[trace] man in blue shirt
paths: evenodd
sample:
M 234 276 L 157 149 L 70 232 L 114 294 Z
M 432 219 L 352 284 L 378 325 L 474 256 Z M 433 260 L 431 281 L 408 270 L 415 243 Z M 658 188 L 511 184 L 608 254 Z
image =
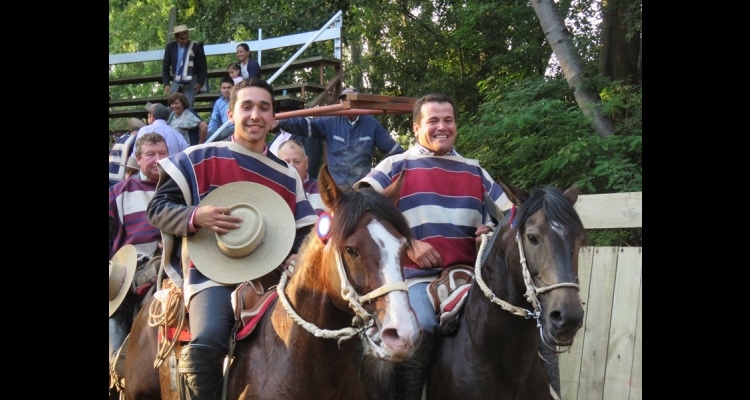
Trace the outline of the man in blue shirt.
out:
M 360 179 L 366 176 L 372 169 L 373 152 L 375 148 L 381 151 L 386 157 L 402 153 L 406 150 L 399 145 L 386 129 L 372 115 L 348 115 L 346 116 L 327 116 L 311 118 L 299 117 L 278 120 L 273 129 L 278 128 L 295 135 L 314 137 L 325 140 L 326 144 L 326 164 L 336 184 L 341 187 L 351 187 Z M 342 91 L 341 100 L 349 93 L 360 93 L 357 89 L 351 87 Z
M 227 75 L 220 80 L 220 88 L 221 96 L 216 100 L 209 120 L 207 134 L 207 138 L 212 136 L 216 131 L 220 127 L 228 120 L 228 116 L 227 112 L 232 88 L 234 86 L 234 82 L 232 78 Z M 217 140 L 221 140 L 231 135 L 234 131 L 234 124 L 229 124 L 222 132 Z

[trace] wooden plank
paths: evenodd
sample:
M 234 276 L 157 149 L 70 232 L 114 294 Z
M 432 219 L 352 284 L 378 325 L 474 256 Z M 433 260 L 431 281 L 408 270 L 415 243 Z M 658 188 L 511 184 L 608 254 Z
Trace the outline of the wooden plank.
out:
M 129 99 L 113 100 L 109 101 L 109 107 L 138 106 L 145 106 L 147 102 L 166 104 L 168 98 L 164 96 L 154 96 L 152 97 Z M 195 96 L 195 103 L 211 102 L 212 103 L 221 95 L 219 91 L 214 93 L 200 93 Z
M 631 388 L 629 398 L 629 400 L 642 400 L 642 300 L 643 296 L 642 281 L 641 279 L 638 307 L 638 317 L 637 322 L 633 361 L 633 370 L 631 374 Z
M 286 89 L 289 92 L 312 91 L 318 93 L 323 91 L 326 89 L 326 85 L 317 84 L 315 83 L 306 82 L 302 83 L 296 83 L 288 84 L 273 86 L 274 92 L 278 93 Z
M 631 375 L 633 364 L 633 350 L 635 346 L 635 334 L 637 323 L 642 264 L 642 247 L 620 247 L 619 252 L 615 287 L 612 305 L 612 312 L 607 353 L 606 374 L 604 389 L 604 398 L 608 400 L 628 400 L 631 387 Z
M 298 59 L 293 62 L 287 67 L 286 71 L 296 70 L 313 67 L 326 66 L 340 67 L 341 61 L 335 58 L 321 55 L 303 59 Z M 162 78 L 161 73 L 128 77 L 109 78 L 109 86 L 118 85 L 144 83 L 155 82 L 162 83 Z M 285 63 L 275 63 L 261 66 L 261 76 L 268 78 L 274 73 L 279 70 Z M 223 67 L 209 69 L 207 74 L 209 78 L 222 77 L 227 74 L 227 69 L 224 65 Z
M 350 93 L 346 95 L 345 100 L 361 101 L 365 102 L 384 103 L 406 103 L 412 106 L 416 102 L 416 98 L 393 96 L 359 93 Z
M 618 247 L 596 247 L 592 264 L 591 281 L 596 283 L 589 288 L 589 298 L 587 304 L 587 315 L 585 325 L 585 339 L 583 345 L 580 380 L 578 391 L 578 399 L 593 400 L 603 400 L 603 394 L 607 352 L 610 327 L 610 316 L 612 312 L 612 302 L 614 291 L 618 252 Z
M 380 102 L 358 101 L 345 101 L 343 103 L 345 109 L 364 109 L 381 110 L 390 111 L 391 114 L 400 113 L 413 113 L 413 105 L 406 103 L 394 103 Z
M 560 384 L 561 398 L 568 400 L 576 400 L 578 397 L 578 390 L 580 375 L 580 368 L 583 351 L 583 345 L 586 333 L 586 318 L 589 316 L 587 310 L 591 278 L 591 274 L 594 252 L 594 247 L 589 246 L 580 248 L 578 262 L 578 277 L 580 289 L 579 293 L 584 310 L 584 325 L 577 333 L 573 343 L 567 350 L 559 355 L 558 361 L 560 373 Z
M 575 207 L 586 229 L 627 228 L 633 228 L 642 227 L 642 192 L 628 192 L 622 193 L 580 195 L 575 205 Z

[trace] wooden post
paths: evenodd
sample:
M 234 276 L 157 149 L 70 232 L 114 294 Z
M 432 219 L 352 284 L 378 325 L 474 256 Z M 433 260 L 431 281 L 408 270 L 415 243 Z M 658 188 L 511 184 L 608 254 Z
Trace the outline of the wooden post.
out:
M 177 9 L 173 7 L 169 10 L 168 25 L 166 43 L 171 43 L 174 39 L 174 35 L 170 35 L 169 33 L 174 31 L 173 30 L 176 22 L 176 17 Z

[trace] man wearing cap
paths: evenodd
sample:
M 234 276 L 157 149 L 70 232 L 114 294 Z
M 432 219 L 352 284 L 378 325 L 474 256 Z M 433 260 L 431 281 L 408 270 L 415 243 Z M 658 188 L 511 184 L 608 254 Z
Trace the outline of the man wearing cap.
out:
M 162 65 L 162 80 L 165 87 L 165 95 L 169 96 L 172 93 L 182 92 L 188 98 L 190 109 L 194 107 L 195 96 L 207 81 L 207 63 L 203 46 L 200 42 L 189 40 L 189 31 L 196 28 L 190 28 L 186 25 L 177 25 L 169 35 L 174 35 L 175 40 L 167 43 L 164 53 Z
M 116 140 L 109 154 L 109 187 L 126 178 L 127 167 L 128 161 L 133 150 L 137 133 L 140 128 L 146 125 L 143 121 L 137 118 L 130 118 L 128 121 L 128 132 Z
M 157 161 L 167 157 L 167 147 L 163 136 L 156 133 L 146 133 L 139 136 L 136 140 L 134 159 L 139 167 L 139 172 L 131 178 L 120 181 L 109 189 L 109 252 L 110 260 L 114 259 L 120 250 L 126 247 L 132 247 L 139 265 L 144 264 L 153 259 L 159 259 L 161 255 L 159 248 L 161 235 L 158 229 L 146 223 L 146 208 L 154 193 L 159 177 Z M 157 270 L 144 268 L 141 275 L 145 278 L 139 282 L 138 294 L 129 285 L 126 289 L 128 294 L 123 296 L 115 312 L 110 312 L 109 335 L 110 365 L 114 365 L 116 352 L 120 349 L 131 327 L 138 305 L 138 301 L 144 298 L 155 281 Z
M 403 153 L 405 149 L 397 143 L 386 129 L 372 115 L 347 115 L 345 116 L 325 116 L 312 118 L 298 117 L 279 120 L 276 127 L 293 134 L 320 138 L 326 141 L 326 162 L 329 170 L 336 184 L 341 187 L 351 187 L 356 182 L 368 174 L 372 168 L 373 149 L 378 148 L 385 156 L 389 156 Z M 342 91 L 340 98 L 341 102 L 349 93 L 360 93 L 357 89 L 350 87 Z
M 182 134 L 165 122 L 169 119 L 170 111 L 167 107 L 159 103 L 147 103 L 148 117 L 148 125 L 139 129 L 137 137 L 139 137 L 146 133 L 157 133 L 163 136 L 166 142 L 169 155 L 172 155 L 187 149 L 189 145 Z
M 274 120 L 274 90 L 265 80 L 250 78 L 237 83 L 231 91 L 228 118 L 235 125 L 234 133 L 226 140 L 198 145 L 159 161 L 160 180 L 147 210 L 148 222 L 162 231 L 165 258 L 164 269 L 176 288 L 180 288 L 189 314 L 191 342 L 182 349 L 177 367 L 181 392 L 189 399 L 217 399 L 221 397 L 223 382 L 223 366 L 235 320 L 231 297 L 238 283 L 259 278 L 277 269 L 287 270 L 302 242 L 315 224 L 317 217 L 305 195 L 301 178 L 295 170 L 270 152 L 265 140 Z

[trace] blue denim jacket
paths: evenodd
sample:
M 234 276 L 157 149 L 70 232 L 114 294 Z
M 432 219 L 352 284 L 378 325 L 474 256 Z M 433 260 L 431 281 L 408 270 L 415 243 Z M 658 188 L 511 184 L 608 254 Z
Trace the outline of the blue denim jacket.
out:
M 403 153 L 405 151 L 375 118 L 369 115 L 361 115 L 353 126 L 345 116 L 329 116 L 310 118 L 298 117 L 279 120 L 279 128 L 292 134 L 315 137 L 325 140 L 326 144 L 326 163 L 336 184 L 342 187 L 350 187 L 360 179 L 367 175 L 373 167 L 372 162 L 373 151 L 376 147 L 387 156 Z

